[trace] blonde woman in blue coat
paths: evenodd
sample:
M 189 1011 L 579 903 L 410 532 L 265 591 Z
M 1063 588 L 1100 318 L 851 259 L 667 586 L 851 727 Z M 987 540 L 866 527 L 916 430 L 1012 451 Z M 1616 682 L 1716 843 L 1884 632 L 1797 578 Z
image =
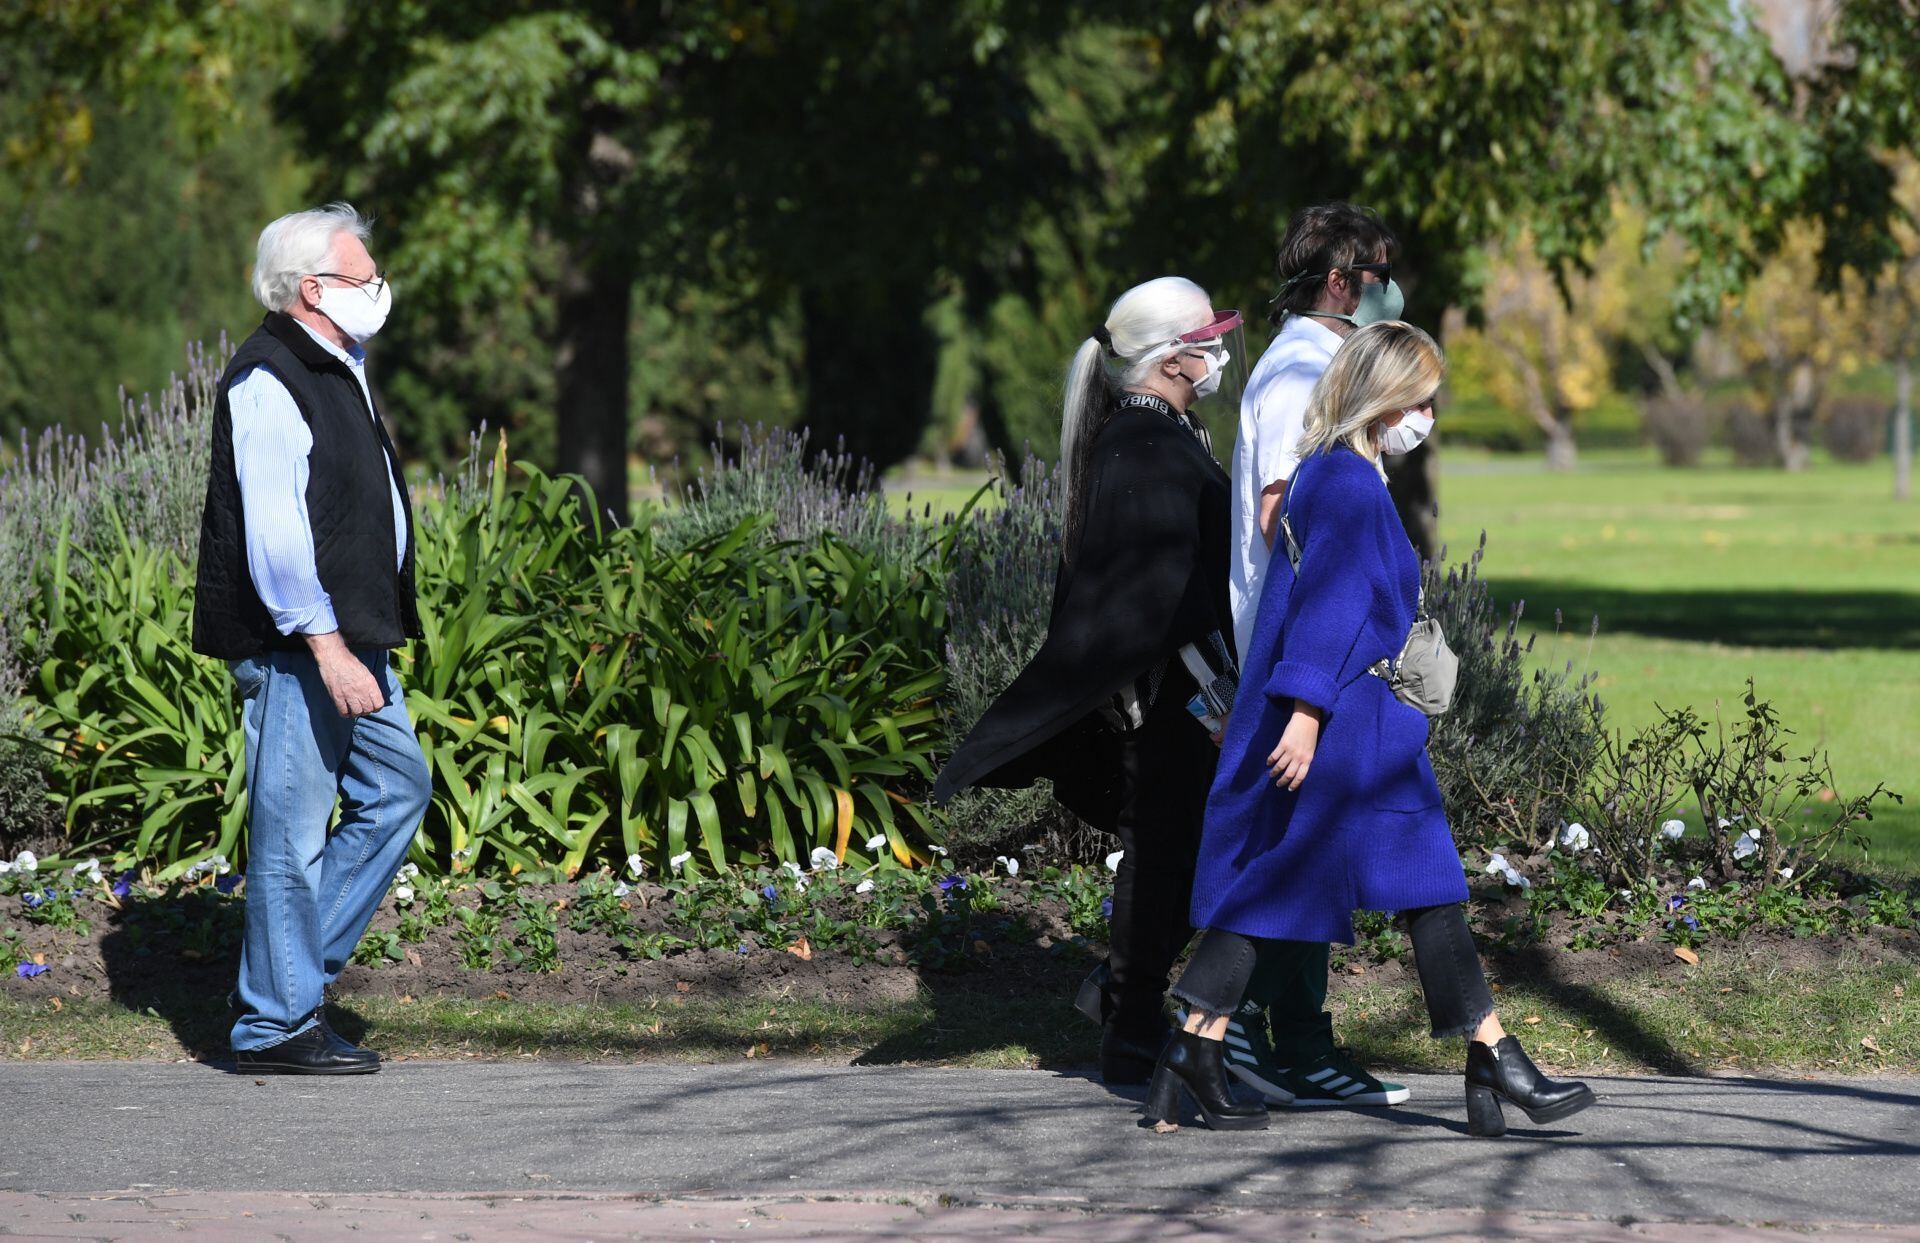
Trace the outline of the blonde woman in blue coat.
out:
M 1219 1043 L 1264 939 L 1353 943 L 1353 910 L 1397 911 L 1406 922 L 1435 1038 L 1466 1037 L 1466 1093 L 1471 1134 L 1503 1134 L 1500 1101 L 1512 1102 L 1538 1124 L 1575 1114 L 1595 1099 L 1585 1084 L 1547 1080 L 1499 1022 L 1463 909 L 1468 892 L 1427 753 L 1427 718 L 1395 697 L 1384 674 L 1407 640 L 1419 603 L 1421 568 L 1388 495 L 1381 457 L 1413 449 L 1434 425 L 1433 401 L 1446 372 L 1442 352 L 1425 331 L 1389 320 L 1352 333 L 1313 390 L 1296 474 L 1284 504 L 1284 525 L 1299 548 L 1299 570 L 1277 557 L 1264 589 L 1208 807 L 1193 897 L 1192 923 L 1205 931 L 1173 993 L 1189 1006 L 1189 1019 L 1157 1063 L 1146 1112 L 1154 1122 L 1176 1123 L 1182 1095 L 1193 1095 L 1210 1127 L 1255 1130 L 1267 1124 L 1264 1106 L 1238 1103 L 1228 1091 Z

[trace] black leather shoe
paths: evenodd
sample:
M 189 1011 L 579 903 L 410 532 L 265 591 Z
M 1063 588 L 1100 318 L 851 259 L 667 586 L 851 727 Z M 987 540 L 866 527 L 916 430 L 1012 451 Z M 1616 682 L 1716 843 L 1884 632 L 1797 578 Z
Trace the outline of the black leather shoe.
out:
M 322 1023 L 317 1024 L 287 1040 L 265 1048 L 235 1051 L 236 1069 L 244 1073 L 261 1073 L 315 1075 L 344 1075 L 376 1073 L 380 1068 L 379 1055 L 363 1050 L 355 1050 L 330 1032 Z M 351 1051 L 343 1053 L 335 1042 Z
M 318 1026 L 326 1035 L 330 1047 L 334 1052 L 343 1057 L 369 1061 L 378 1064 L 382 1059 L 377 1052 L 354 1045 L 331 1028 L 323 1009 L 318 1016 Z
M 1553 1081 L 1542 1074 L 1514 1037 L 1509 1034 L 1492 1046 L 1475 1041 L 1469 1043 L 1465 1078 L 1469 1133 L 1483 1138 L 1504 1135 L 1506 1128 L 1500 1103 L 1501 1099 L 1522 1109 L 1533 1123 L 1540 1124 L 1571 1116 L 1593 1104 L 1596 1098 L 1590 1088 L 1580 1081 Z
M 1104 1026 L 1108 1020 L 1112 1007 L 1109 992 L 1111 981 L 1110 965 L 1103 959 L 1084 980 L 1078 990 L 1074 1007 L 1094 1024 Z
M 1104 1027 L 1100 1051 L 1100 1069 L 1103 1082 L 1110 1086 L 1139 1085 L 1150 1081 L 1165 1043 L 1165 1029 L 1149 1039 L 1142 1033 L 1123 1031 L 1111 1022 Z
M 1192 1096 L 1209 1129 L 1239 1131 L 1268 1129 L 1269 1113 L 1264 1103 L 1238 1101 L 1232 1094 L 1224 1066 L 1221 1041 L 1209 1040 L 1188 1032 L 1176 1032 L 1155 1066 L 1145 1112 L 1147 1121 L 1170 1128 L 1179 1125 L 1182 1093 Z

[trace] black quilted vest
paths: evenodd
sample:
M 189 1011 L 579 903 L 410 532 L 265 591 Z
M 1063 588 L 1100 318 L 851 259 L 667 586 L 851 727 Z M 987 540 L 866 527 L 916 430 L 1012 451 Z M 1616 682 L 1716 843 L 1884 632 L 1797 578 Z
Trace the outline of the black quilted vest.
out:
M 247 561 L 241 492 L 235 466 L 229 393 L 234 380 L 251 367 L 264 365 L 288 388 L 313 435 L 306 498 L 321 585 L 329 594 L 344 642 L 355 648 L 394 648 L 421 634 L 415 596 L 413 524 L 409 499 L 405 563 L 395 571 L 393 516 L 388 477 L 404 499 L 409 497 L 387 430 L 371 414 L 360 386 L 347 366 L 319 345 L 299 323 L 282 313 L 271 313 L 240 347 L 221 380 L 213 420 L 210 473 L 201 529 L 193 635 L 196 652 L 230 660 L 253 656 L 268 648 L 303 649 L 302 635 L 281 636 L 254 587 Z

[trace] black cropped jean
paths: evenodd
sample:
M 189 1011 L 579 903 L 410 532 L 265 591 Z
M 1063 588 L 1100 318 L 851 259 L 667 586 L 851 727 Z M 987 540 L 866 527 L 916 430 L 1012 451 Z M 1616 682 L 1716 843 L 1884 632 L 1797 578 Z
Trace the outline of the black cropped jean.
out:
M 1413 909 L 1401 913 L 1412 947 L 1434 1038 L 1470 1035 L 1495 1008 L 1461 903 Z M 1260 940 L 1222 929 L 1209 928 L 1203 934 L 1185 970 L 1172 988 L 1173 994 L 1195 1008 L 1215 1014 L 1231 1014 L 1240 1004 L 1253 973 Z

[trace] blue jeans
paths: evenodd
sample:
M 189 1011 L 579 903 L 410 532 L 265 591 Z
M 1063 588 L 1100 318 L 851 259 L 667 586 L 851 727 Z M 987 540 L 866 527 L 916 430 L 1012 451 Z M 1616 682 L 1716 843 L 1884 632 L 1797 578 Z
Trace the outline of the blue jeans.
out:
M 387 703 L 376 712 L 353 720 L 341 716 L 322 682 L 315 658 L 305 651 L 273 651 L 231 664 L 242 699 L 248 811 L 245 930 L 237 994 L 241 1013 L 230 1035 L 234 1051 L 269 1048 L 317 1024 L 323 988 L 341 972 L 389 887 L 422 818 L 431 794 L 430 772 L 407 713 L 402 688 L 384 650 L 355 651 L 381 684 Z

